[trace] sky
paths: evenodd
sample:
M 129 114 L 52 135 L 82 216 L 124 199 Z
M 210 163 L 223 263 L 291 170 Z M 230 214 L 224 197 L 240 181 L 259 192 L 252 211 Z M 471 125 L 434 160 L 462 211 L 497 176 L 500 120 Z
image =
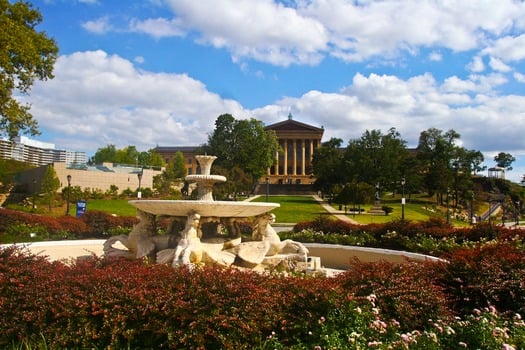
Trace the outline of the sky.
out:
M 31 4 L 43 14 L 43 22 L 37 28 L 56 40 L 60 50 L 54 69 L 54 79 L 36 83 L 28 95 L 18 97 L 29 104 L 42 132 L 37 140 L 54 143 L 57 148 L 87 152 L 88 156 L 111 143 L 119 149 L 133 144 L 141 152 L 159 146 L 195 146 L 205 143 L 219 114 L 230 113 L 237 119 L 255 118 L 268 125 L 285 120 L 291 112 L 294 120 L 324 128 L 323 142 L 333 137 L 342 138 L 344 146 L 368 130 L 380 130 L 384 135 L 394 126 L 409 147 L 416 147 L 421 132 L 430 128 L 446 131 L 453 129 L 461 135 L 457 145 L 484 153 L 486 166 L 495 166 L 494 156 L 500 152 L 509 153 L 517 158 L 506 177 L 518 183 L 525 172 L 525 2 L 506 0 L 434 0 L 155 0 L 33 0 Z

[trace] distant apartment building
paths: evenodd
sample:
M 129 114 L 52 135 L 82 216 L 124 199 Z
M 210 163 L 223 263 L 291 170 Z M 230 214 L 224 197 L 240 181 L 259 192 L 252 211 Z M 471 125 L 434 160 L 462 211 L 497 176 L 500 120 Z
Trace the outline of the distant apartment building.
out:
M 54 144 L 30 139 L 24 136 L 18 136 L 13 141 L 6 139 L 0 139 L 0 158 L 8 159 L 12 159 L 31 164 L 37 166 L 41 166 L 54 163 L 66 163 L 67 166 L 81 165 L 85 165 L 87 161 L 86 152 L 70 151 L 56 149 Z

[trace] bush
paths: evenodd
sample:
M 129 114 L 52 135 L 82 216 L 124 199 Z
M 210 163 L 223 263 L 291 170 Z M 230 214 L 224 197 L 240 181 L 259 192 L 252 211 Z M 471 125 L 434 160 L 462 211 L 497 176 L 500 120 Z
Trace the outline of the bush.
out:
M 340 284 L 356 297 L 367 298 L 374 295 L 374 301 L 385 319 L 394 319 L 398 321 L 402 331 L 408 331 L 414 329 L 421 329 L 429 319 L 450 319 L 452 313 L 448 306 L 447 297 L 442 288 L 436 282 L 431 269 L 431 264 L 416 262 L 408 262 L 401 264 L 397 264 L 385 262 L 369 263 L 362 263 L 358 261 L 354 261 L 350 269 L 336 278 Z
M 503 312 L 508 312 L 525 314 L 525 252 L 510 242 L 495 242 L 491 244 L 479 245 L 470 249 L 459 249 L 445 256 L 447 263 L 436 265 L 436 273 L 441 277 L 441 284 L 446 290 L 455 309 L 459 312 L 464 313 L 473 309 L 492 306 Z
M 472 302 L 477 309 L 464 314 L 455 309 L 457 318 L 451 318 L 447 301 L 455 293 L 446 283 L 444 265 L 434 269 L 427 264 L 411 263 L 396 265 L 383 263 L 373 264 L 355 263 L 352 269 L 336 278 L 274 275 L 211 267 L 176 268 L 137 261 L 96 258 L 64 264 L 60 262 L 53 263 L 14 248 L 0 249 L 0 348 L 25 344 L 25 348 L 138 348 L 311 349 L 391 348 L 396 349 L 455 349 L 463 343 L 474 348 L 488 349 L 509 347 L 522 348 L 525 344 L 525 324 L 517 313 L 499 314 L 493 306 L 485 308 Z M 513 251 L 502 251 L 501 256 Z M 472 269 L 474 275 L 481 272 Z

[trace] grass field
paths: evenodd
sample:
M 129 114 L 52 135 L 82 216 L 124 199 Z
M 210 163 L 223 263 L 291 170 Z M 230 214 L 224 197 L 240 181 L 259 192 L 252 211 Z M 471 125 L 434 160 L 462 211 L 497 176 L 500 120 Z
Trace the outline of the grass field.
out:
M 313 220 L 321 215 L 328 215 L 327 211 L 311 196 L 269 196 L 269 202 L 275 203 L 279 203 L 280 207 L 272 211 L 276 216 L 277 223 L 294 223 Z M 348 217 L 362 224 L 379 223 L 383 223 L 401 219 L 402 213 L 402 207 L 400 202 L 400 198 L 384 198 L 380 204 L 387 205 L 393 208 L 393 212 L 388 215 L 373 215 L 367 214 L 372 205 L 365 205 L 361 207 L 365 210 L 363 214 L 352 214 L 349 210 Z M 446 218 L 444 214 L 435 213 L 424 208 L 433 206 L 434 202 L 430 199 L 423 197 L 415 197 L 406 203 L 405 208 L 405 219 L 408 221 L 425 221 L 432 217 Z M 106 200 L 101 199 L 97 200 L 92 199 L 87 202 L 87 210 L 98 210 L 121 216 L 136 216 L 136 209 L 128 203 L 128 199 Z M 264 195 L 253 200 L 255 202 L 265 202 L 266 198 Z M 457 226 L 467 225 L 463 222 L 453 220 L 452 223 Z M 339 205 L 332 204 L 333 209 L 339 209 Z M 72 206 L 70 214 L 74 215 L 74 209 Z
M 269 196 L 268 202 L 275 203 L 279 203 L 280 207 L 275 209 L 271 212 L 276 215 L 276 221 L 279 223 L 293 223 L 305 221 L 310 221 L 321 215 L 328 215 L 327 211 L 311 196 Z M 266 198 L 264 195 L 253 200 L 255 202 L 266 202 Z
M 106 212 L 120 216 L 136 216 L 136 208 L 130 205 L 127 199 L 114 199 L 110 200 L 100 199 L 92 199 L 87 201 L 87 210 L 97 210 Z

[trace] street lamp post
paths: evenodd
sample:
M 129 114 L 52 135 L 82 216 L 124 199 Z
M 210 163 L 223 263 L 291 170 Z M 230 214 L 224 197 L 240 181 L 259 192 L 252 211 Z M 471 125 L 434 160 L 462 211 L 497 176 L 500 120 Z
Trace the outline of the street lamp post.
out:
M 36 198 L 36 179 L 33 179 L 32 182 L 32 208 L 34 212 L 36 206 L 35 202 Z
M 516 226 L 517 228 L 520 224 L 520 201 L 516 201 Z
M 470 216 L 471 220 L 471 224 L 475 224 L 474 209 L 474 202 L 475 196 L 473 191 L 471 201 Z
M 67 176 L 68 187 L 67 190 L 67 195 L 66 212 L 66 216 L 69 216 L 70 204 L 70 198 L 71 180 L 72 177 L 69 173 Z
M 401 200 L 402 210 L 402 214 L 401 218 L 403 222 L 405 219 L 405 182 L 406 184 L 405 178 L 402 178 L 401 182 L 402 188 L 402 196 Z
M 270 201 L 269 200 L 269 177 L 266 177 L 266 202 Z
M 141 169 L 141 172 L 137 173 L 138 181 L 138 188 L 137 197 L 140 201 L 141 197 L 141 184 L 143 173 Z
M 446 198 L 447 202 L 447 224 L 450 224 L 450 209 L 449 211 L 450 207 L 449 202 L 450 190 L 451 189 L 447 188 L 447 200 Z

